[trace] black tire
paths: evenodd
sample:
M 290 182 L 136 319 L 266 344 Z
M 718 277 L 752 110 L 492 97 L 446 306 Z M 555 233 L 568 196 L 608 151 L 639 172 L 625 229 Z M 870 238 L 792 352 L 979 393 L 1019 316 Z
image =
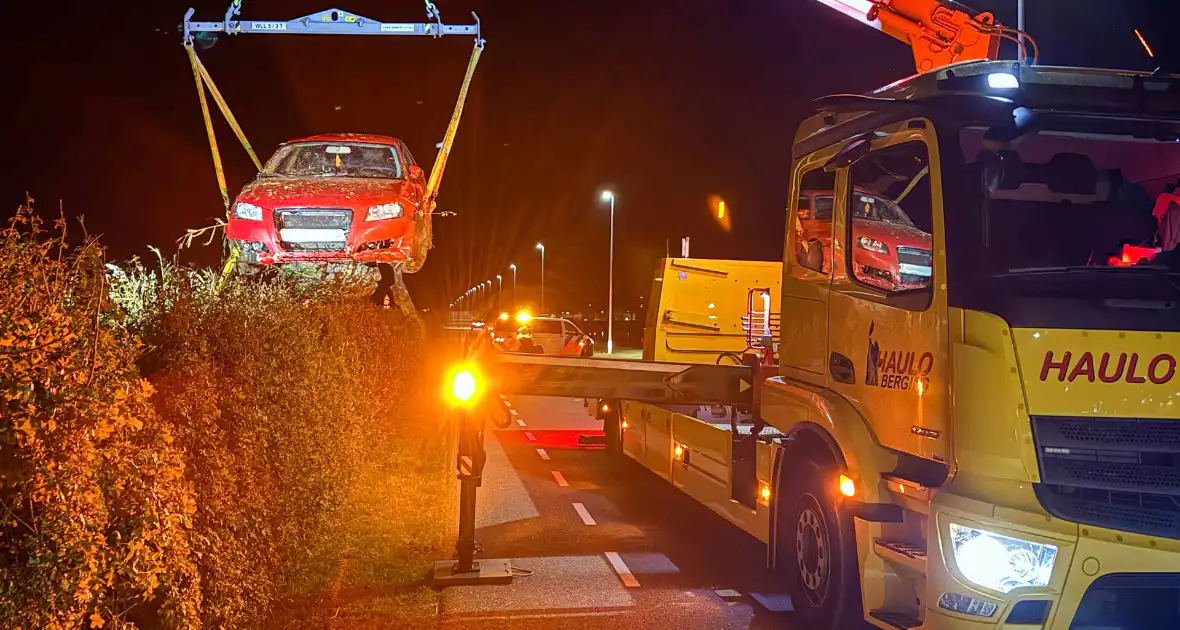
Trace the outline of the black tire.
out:
M 834 468 L 824 467 L 814 460 L 806 459 L 797 463 L 784 477 L 789 494 L 781 497 L 777 527 L 778 570 L 785 579 L 795 613 L 802 621 L 801 627 L 818 630 L 839 630 L 864 626 L 853 519 L 851 515 L 840 510 Z
M 534 345 L 532 348 L 531 352 L 538 354 L 545 354 L 545 351 L 543 346 L 538 345 Z
M 605 448 L 607 456 L 612 459 L 620 458 L 623 452 L 621 420 L 621 409 L 618 401 L 607 401 L 599 400 L 597 404 L 597 414 L 602 416 L 606 443 Z M 604 402 L 608 405 L 610 411 L 603 413 L 601 411 Z

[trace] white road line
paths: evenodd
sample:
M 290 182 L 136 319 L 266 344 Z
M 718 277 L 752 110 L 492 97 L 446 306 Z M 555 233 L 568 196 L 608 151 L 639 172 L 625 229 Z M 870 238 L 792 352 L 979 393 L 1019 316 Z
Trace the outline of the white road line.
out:
M 549 461 L 550 457 L 545 449 L 536 449 L 537 452 L 541 459 L 545 461 Z
M 506 395 L 501 394 L 500 397 L 502 400 L 506 401 L 508 400 L 506 396 Z
M 517 418 L 517 424 L 522 427 L 523 427 L 527 426 L 523 419 Z
M 536 439 L 535 435 L 531 432 L 525 432 L 525 434 L 526 438 L 530 441 L 536 441 Z
M 617 552 L 606 552 L 605 556 L 626 587 L 631 588 L 636 588 L 640 586 L 640 583 Z
M 574 508 L 584 523 L 589 526 L 595 526 L 596 522 L 586 509 L 582 503 L 573 503 Z
M 510 408 L 509 407 L 509 411 L 510 415 L 514 416 L 518 416 L 519 415 L 517 410 Z
M 553 470 L 552 473 L 558 485 L 562 487 L 569 487 L 569 484 L 560 471 Z
M 452 625 L 460 622 L 467 623 L 484 620 L 510 620 L 566 618 L 619 616 L 630 612 L 625 610 L 616 610 L 614 611 L 596 611 L 552 613 L 516 614 L 501 615 L 489 614 L 452 617 L 441 620 L 442 624 Z

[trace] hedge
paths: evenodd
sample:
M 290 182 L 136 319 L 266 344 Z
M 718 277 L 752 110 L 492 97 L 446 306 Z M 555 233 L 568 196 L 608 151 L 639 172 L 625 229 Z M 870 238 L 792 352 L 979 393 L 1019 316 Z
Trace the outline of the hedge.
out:
M 406 426 L 399 420 L 414 383 L 419 344 L 398 312 L 369 306 L 358 286 L 280 278 L 233 280 L 219 288 L 212 273 L 161 265 L 150 271 L 136 261 L 121 267 L 106 264 L 95 239 L 68 246 L 63 222 L 47 234 L 31 209 L 21 208 L 0 241 L 0 412 L 0 628 L 247 628 L 268 626 L 314 564 L 333 554 L 347 498 L 359 488 L 366 463 L 393 449 Z

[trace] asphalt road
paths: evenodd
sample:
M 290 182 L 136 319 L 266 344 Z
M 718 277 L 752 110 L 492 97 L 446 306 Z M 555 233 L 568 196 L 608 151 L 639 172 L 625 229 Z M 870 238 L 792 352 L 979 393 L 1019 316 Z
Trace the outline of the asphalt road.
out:
M 777 595 L 776 577 L 765 569 L 763 545 L 630 460 L 611 461 L 601 448 L 578 447 L 578 434 L 601 434 L 601 423 L 589 417 L 580 400 L 521 397 L 510 401 L 518 414 L 512 428 L 490 433 L 487 465 L 478 500 L 476 537 L 483 547 L 477 558 L 507 558 L 530 575 L 515 578 L 512 584 L 452 587 L 443 592 L 442 627 L 489 628 L 792 628 L 788 597 Z

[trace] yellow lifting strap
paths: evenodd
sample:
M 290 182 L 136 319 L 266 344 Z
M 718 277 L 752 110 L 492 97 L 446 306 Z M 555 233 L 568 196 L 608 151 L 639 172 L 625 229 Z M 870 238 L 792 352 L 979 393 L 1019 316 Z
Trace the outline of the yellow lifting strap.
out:
M 434 210 L 439 187 L 461 119 L 471 82 L 485 44 L 484 40 L 480 39 L 475 43 L 453 113 L 431 171 L 427 182 L 425 199 L 421 208 L 415 215 L 416 229 L 412 259 L 406 266 L 405 271 L 412 273 L 420 269 L 424 263 L 427 252 L 432 246 L 432 233 L 430 216 Z
M 230 200 L 222 162 L 205 91 L 206 86 L 219 109 L 251 159 L 257 169 L 261 171 L 262 166 L 256 154 L 208 72 L 199 59 L 191 43 L 185 43 L 185 49 L 189 56 L 193 71 L 214 165 L 217 181 L 226 211 L 227 221 L 230 210 Z M 218 289 L 220 289 L 236 267 L 240 257 L 240 250 L 236 246 L 232 248 L 219 278 Z

